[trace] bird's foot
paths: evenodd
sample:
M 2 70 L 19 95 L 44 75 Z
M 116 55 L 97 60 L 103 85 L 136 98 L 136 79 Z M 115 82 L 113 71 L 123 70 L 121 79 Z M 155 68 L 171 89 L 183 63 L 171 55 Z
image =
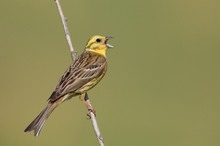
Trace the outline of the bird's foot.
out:
M 88 119 L 91 119 L 91 113 L 93 113 L 96 118 L 96 112 L 92 107 L 88 107 L 88 112 L 87 113 Z

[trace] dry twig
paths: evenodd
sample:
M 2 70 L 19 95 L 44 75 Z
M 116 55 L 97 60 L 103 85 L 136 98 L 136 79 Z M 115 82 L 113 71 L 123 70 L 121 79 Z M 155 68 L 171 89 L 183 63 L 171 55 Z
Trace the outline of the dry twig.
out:
M 74 49 L 72 44 L 69 30 L 67 24 L 67 20 L 62 11 L 61 4 L 60 6 L 59 0 L 54 0 L 58 9 L 58 11 L 60 15 L 61 20 L 63 25 L 66 37 L 67 42 L 71 53 L 72 60 L 75 61 L 77 59 L 77 55 L 75 49 Z
M 67 20 L 64 15 L 62 11 L 61 4 L 60 6 L 59 0 L 54 0 L 58 9 L 64 29 L 66 37 L 67 42 L 71 53 L 72 60 L 75 61 L 77 58 L 77 54 L 73 47 L 71 40 L 70 33 L 68 29 L 67 22 Z M 98 127 L 98 125 L 96 119 L 96 118 L 93 112 L 91 112 L 91 119 L 93 128 L 95 132 L 97 138 L 100 145 L 100 146 L 104 146 L 103 138 Z M 86 94 L 84 98 L 88 104 L 92 107 L 92 106 L 87 94 Z

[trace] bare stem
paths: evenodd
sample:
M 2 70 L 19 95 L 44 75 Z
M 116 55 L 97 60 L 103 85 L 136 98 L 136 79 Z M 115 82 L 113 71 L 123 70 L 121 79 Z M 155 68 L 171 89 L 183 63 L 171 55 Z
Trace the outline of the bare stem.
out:
M 61 19 L 64 29 L 66 37 L 67 43 L 68 43 L 69 49 L 71 53 L 72 60 L 75 61 L 77 58 L 77 54 L 74 48 L 73 47 L 71 40 L 70 34 L 67 23 L 67 20 L 62 11 L 61 4 L 60 6 L 59 0 L 54 0 L 58 9 L 58 11 L 60 15 Z
M 95 115 L 94 115 L 92 111 L 90 114 L 92 122 L 93 128 L 95 132 L 97 139 L 100 145 L 100 146 L 104 146 L 104 141 L 98 126 Z M 84 99 L 92 108 L 92 105 L 90 101 L 87 93 L 86 92 Z
M 67 20 L 64 15 L 62 11 L 61 4 L 60 6 L 59 0 L 54 0 L 58 9 L 58 11 L 60 15 L 64 29 L 66 37 L 67 42 L 69 47 L 69 49 L 71 53 L 72 60 L 75 61 L 77 58 L 77 54 L 73 47 L 71 40 L 70 33 L 68 29 L 67 22 Z M 100 145 L 100 146 L 104 146 L 103 138 L 100 131 L 97 123 L 96 118 L 93 112 L 90 113 L 91 117 L 92 125 L 96 135 L 98 141 Z M 87 94 L 86 95 L 85 97 L 84 97 L 87 103 L 92 107 L 91 103 Z

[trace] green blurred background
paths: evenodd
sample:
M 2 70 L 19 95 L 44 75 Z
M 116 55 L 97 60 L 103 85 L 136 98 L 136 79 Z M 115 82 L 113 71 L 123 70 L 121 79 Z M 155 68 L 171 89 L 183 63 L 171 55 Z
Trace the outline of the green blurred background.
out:
M 87 41 L 93 34 L 110 35 L 115 38 L 109 42 L 116 47 L 108 52 L 109 69 L 106 76 L 95 89 L 89 92 L 90 98 L 97 113 L 97 119 L 102 133 L 104 137 L 106 146 L 133 146 L 137 145 L 144 146 L 220 146 L 220 140 L 220 97 L 220 61 L 219 57 L 220 51 L 220 0 L 151 0 L 120 1 L 116 0 L 107 1 L 95 0 L 91 1 L 79 0 L 60 0 L 65 15 L 68 19 L 68 23 L 74 46 L 79 54 L 82 52 Z M 1 0 L 0 11 L 0 83 L 1 100 L 0 113 L 1 117 L 0 124 L 0 146 L 24 145 L 40 146 L 38 145 L 71 146 L 98 145 L 90 120 L 86 120 L 86 108 L 77 97 L 67 102 L 57 108 L 48 120 L 39 137 L 35 138 L 32 133 L 23 133 L 24 129 L 37 115 L 45 107 L 47 99 L 53 90 L 59 78 L 72 61 L 70 55 L 57 9 L 53 0 L 40 1 L 22 0 L 18 1 L 8 0 Z

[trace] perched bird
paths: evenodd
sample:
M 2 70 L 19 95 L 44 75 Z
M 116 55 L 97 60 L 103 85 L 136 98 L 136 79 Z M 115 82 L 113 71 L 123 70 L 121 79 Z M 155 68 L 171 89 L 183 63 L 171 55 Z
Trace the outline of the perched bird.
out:
M 33 130 L 35 136 L 38 136 L 41 130 L 47 119 L 56 107 L 62 103 L 66 100 L 78 95 L 80 96 L 80 98 L 87 106 L 91 111 L 94 111 L 91 106 L 86 103 L 83 96 L 87 95 L 87 91 L 92 88 L 102 79 L 105 74 L 107 70 L 106 49 L 114 47 L 107 43 L 107 42 L 111 37 L 97 35 L 90 38 L 88 42 L 84 51 L 78 58 L 65 72 L 60 79 L 55 89 L 52 93 L 48 100 L 48 103 L 46 107 L 30 124 L 24 131 L 29 132 Z

